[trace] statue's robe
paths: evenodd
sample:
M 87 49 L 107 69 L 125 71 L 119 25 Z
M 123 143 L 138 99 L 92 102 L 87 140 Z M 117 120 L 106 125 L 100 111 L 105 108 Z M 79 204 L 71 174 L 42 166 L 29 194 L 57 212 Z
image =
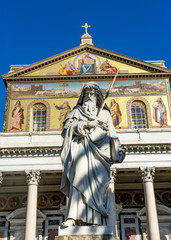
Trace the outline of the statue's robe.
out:
M 99 126 L 94 129 L 87 132 L 83 129 L 84 123 L 96 117 L 89 114 L 84 111 L 83 107 L 77 105 L 72 111 L 66 119 L 64 124 L 64 128 L 62 135 L 64 138 L 61 156 L 64 171 L 62 176 L 61 189 L 69 199 L 67 209 L 66 219 L 71 218 L 77 221 L 81 221 L 88 224 L 106 225 L 106 219 L 110 211 L 110 206 L 108 194 L 108 189 L 110 178 L 110 165 L 116 162 L 122 161 L 123 156 L 121 153 L 122 150 L 113 125 L 110 113 L 111 112 L 105 109 L 101 111 L 99 118 L 102 121 L 108 126 L 108 131 L 104 130 L 102 126 Z

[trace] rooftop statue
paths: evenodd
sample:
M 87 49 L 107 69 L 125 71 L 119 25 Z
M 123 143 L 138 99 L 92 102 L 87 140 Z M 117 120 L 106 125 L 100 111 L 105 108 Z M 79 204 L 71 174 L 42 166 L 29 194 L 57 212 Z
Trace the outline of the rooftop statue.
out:
M 108 189 L 110 177 L 110 164 L 122 162 L 125 156 L 125 151 L 121 148 L 119 140 L 112 122 L 110 111 L 106 104 L 104 106 L 102 110 L 100 110 L 104 103 L 104 99 L 101 91 L 98 85 L 94 82 L 88 82 L 83 88 L 77 104 L 65 120 L 62 135 L 64 139 L 62 149 L 61 156 L 63 167 L 63 172 L 61 185 L 61 189 L 69 199 L 67 206 L 66 221 L 62 223 L 62 228 L 77 225 L 107 225 L 107 220 L 110 210 L 110 206 L 108 194 Z

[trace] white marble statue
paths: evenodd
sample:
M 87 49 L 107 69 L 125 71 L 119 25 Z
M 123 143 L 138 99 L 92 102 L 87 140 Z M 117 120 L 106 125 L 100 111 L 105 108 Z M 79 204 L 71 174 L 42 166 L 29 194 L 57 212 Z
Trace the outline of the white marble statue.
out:
M 121 146 L 112 122 L 110 111 L 106 104 L 99 115 L 99 109 L 103 102 L 103 96 L 98 84 L 94 82 L 90 82 L 85 84 L 77 104 L 65 120 L 62 135 L 64 139 L 63 143 L 61 156 L 63 167 L 63 172 L 61 186 L 61 191 L 69 198 L 67 208 L 66 221 L 62 223 L 62 228 L 77 225 L 107 225 L 106 220 L 110 211 L 110 205 L 108 195 L 108 189 L 110 177 L 110 165 L 117 162 L 122 162 L 125 156 L 125 153 Z

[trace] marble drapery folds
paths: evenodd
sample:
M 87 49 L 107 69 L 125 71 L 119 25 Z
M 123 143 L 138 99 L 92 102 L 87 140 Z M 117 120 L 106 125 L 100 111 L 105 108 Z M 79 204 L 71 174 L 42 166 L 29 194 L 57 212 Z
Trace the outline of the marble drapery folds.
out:
M 110 178 L 110 165 L 116 162 L 121 162 L 124 157 L 124 152 L 121 147 L 114 128 L 109 110 L 106 105 L 97 118 L 97 112 L 103 100 L 102 94 L 97 84 L 93 83 L 87 83 L 84 87 L 81 95 L 76 106 L 65 120 L 62 135 L 64 138 L 61 156 L 64 171 L 62 176 L 61 189 L 69 198 L 67 210 L 66 219 L 73 219 L 76 221 L 82 221 L 83 223 L 90 224 L 105 225 L 110 211 L 110 205 L 108 195 L 108 189 Z M 86 109 L 83 103 L 85 89 L 89 87 L 96 90 L 97 100 L 96 108 L 93 113 L 85 110 Z M 94 128 L 86 129 L 85 126 L 89 121 L 96 121 L 98 124 Z

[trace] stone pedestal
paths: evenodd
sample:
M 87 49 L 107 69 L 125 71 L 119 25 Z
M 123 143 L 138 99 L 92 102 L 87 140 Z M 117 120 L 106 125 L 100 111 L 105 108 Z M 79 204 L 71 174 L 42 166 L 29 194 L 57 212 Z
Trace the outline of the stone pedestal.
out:
M 59 236 L 55 237 L 55 240 L 115 240 L 117 239 L 112 236 L 108 235 L 87 235 L 89 236 L 85 235 L 79 235 L 81 236 L 75 235 L 76 236 L 72 235 L 74 236 Z
M 60 229 L 60 226 L 58 230 L 59 236 L 54 238 L 56 239 L 54 240 L 116 240 L 116 239 L 113 235 L 113 227 L 111 226 L 76 226 L 72 227 L 69 227 L 64 229 Z

